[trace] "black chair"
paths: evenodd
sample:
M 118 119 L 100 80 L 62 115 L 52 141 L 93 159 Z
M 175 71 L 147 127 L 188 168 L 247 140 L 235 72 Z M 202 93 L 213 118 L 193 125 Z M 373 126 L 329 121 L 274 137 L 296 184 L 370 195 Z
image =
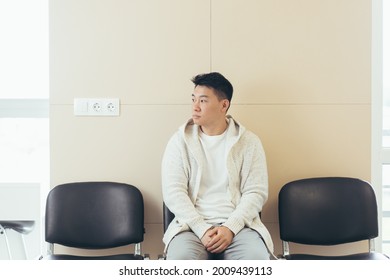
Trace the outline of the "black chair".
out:
M 143 197 L 139 189 L 131 185 L 113 182 L 79 182 L 59 185 L 50 191 L 47 198 L 45 224 L 45 240 L 51 245 L 48 254 L 44 259 L 55 260 L 92 260 L 99 259 L 104 260 L 108 259 L 121 260 L 141 260 L 145 258 L 141 253 L 141 244 L 144 239 L 144 206 Z M 123 254 L 99 256 L 84 256 L 61 254 L 53 254 L 53 244 L 58 244 L 69 247 L 88 249 L 105 249 L 134 244 L 136 252 Z
M 164 202 L 163 205 L 163 233 L 165 233 L 170 223 L 171 223 L 175 216 L 169 209 L 165 204 Z M 163 254 L 159 254 L 158 257 L 159 260 L 166 260 L 166 256 L 164 252 Z
M 282 258 L 289 260 L 370 260 L 389 259 L 386 255 L 376 252 L 374 248 L 374 240 L 378 235 L 378 221 L 376 197 L 372 187 L 369 183 L 355 178 L 337 177 L 325 177 L 321 178 L 309 178 L 290 182 L 283 186 L 279 194 L 279 214 L 280 236 L 283 246 L 283 253 Z M 359 253 L 336 256 L 329 256 L 297 253 L 291 254 L 288 247 L 290 242 L 309 245 L 323 245 L 328 246 L 360 241 L 368 239 L 368 251 Z
M 163 228 L 164 232 L 166 231 L 170 223 L 171 223 L 175 216 L 168 208 L 165 204 L 164 202 L 163 204 Z

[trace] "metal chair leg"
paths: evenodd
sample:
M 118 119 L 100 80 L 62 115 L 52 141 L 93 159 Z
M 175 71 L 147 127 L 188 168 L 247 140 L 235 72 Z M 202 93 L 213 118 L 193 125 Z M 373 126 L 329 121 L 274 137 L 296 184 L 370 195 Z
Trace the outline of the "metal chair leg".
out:
M 8 236 L 7 235 L 6 230 L 0 223 L 0 233 L 3 234 L 4 234 L 6 244 L 7 248 L 8 255 L 10 260 L 12 260 L 12 256 L 9 244 Z
M 25 255 L 26 260 L 27 260 L 29 259 L 26 245 L 25 239 L 23 234 L 21 234 L 22 244 L 23 242 L 23 247 Z

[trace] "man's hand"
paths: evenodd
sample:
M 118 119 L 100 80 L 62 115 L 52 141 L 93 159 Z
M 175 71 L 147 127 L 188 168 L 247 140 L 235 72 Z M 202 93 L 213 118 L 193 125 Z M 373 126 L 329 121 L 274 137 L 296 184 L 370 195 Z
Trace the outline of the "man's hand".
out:
M 228 228 L 224 226 L 218 226 L 220 227 L 215 227 L 208 230 L 204 235 L 201 240 L 202 242 L 205 246 L 208 251 L 212 253 L 220 253 L 224 251 L 231 243 L 233 239 L 234 235 L 232 231 Z
M 201 239 L 202 244 L 207 248 L 207 246 L 211 240 L 213 236 L 217 233 L 216 229 L 214 226 L 212 227 L 206 231 L 206 232 Z

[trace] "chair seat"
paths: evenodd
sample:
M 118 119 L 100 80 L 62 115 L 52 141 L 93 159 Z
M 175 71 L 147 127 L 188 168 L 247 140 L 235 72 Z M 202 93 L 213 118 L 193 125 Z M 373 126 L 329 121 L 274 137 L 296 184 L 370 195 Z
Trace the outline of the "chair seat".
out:
M 291 254 L 284 257 L 287 260 L 389 260 L 389 258 L 385 255 L 380 253 L 372 252 L 370 253 L 366 252 L 368 253 L 363 253 L 353 254 L 342 256 L 322 256 L 307 254 Z
M 110 255 L 104 256 L 81 256 L 62 254 L 55 254 L 53 255 L 49 255 L 42 258 L 44 260 L 142 260 L 145 258 L 144 257 L 140 255 L 128 254 Z
M 27 234 L 31 232 L 34 229 L 35 221 L 28 220 L 26 221 L 19 221 L 5 220 L 1 220 L 0 223 L 3 227 L 5 229 L 12 229 L 22 234 Z

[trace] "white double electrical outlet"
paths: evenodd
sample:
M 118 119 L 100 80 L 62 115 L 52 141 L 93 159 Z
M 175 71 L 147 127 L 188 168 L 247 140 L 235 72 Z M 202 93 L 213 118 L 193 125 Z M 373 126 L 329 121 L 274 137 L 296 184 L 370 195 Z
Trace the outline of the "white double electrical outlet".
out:
M 119 116 L 120 108 L 120 103 L 119 98 L 74 98 L 74 115 L 79 116 Z

